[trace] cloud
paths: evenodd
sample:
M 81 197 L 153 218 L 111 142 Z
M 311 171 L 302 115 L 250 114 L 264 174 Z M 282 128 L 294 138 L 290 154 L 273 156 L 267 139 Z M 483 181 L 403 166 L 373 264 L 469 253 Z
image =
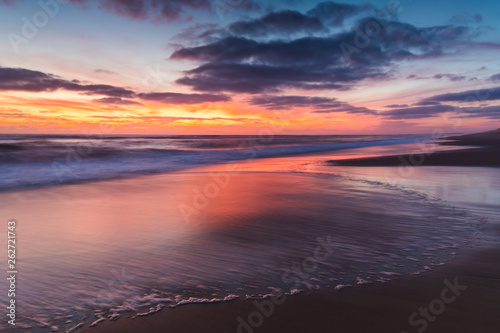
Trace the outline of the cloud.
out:
M 498 74 L 492 75 L 488 80 L 495 82 L 496 82 L 500 81 L 500 73 Z
M 289 41 L 280 40 L 267 42 L 259 42 L 241 37 L 226 37 L 214 43 L 198 47 L 180 49 L 170 57 L 175 60 L 187 59 L 207 62 L 204 64 L 187 72 L 185 77 L 176 81 L 200 91 L 225 91 L 254 93 L 276 91 L 284 87 L 295 87 L 309 89 L 345 89 L 350 84 L 366 78 L 385 77 L 385 71 L 369 62 L 364 65 L 360 64 L 356 70 L 341 64 L 343 55 L 340 49 L 341 40 L 334 38 L 307 37 Z M 370 57 L 374 62 L 384 55 L 379 49 L 356 58 Z
M 387 119 L 420 119 L 434 117 L 446 113 L 452 112 L 456 113 L 455 117 L 472 118 L 478 118 L 480 117 L 492 119 L 500 119 L 500 106 L 463 107 L 452 106 L 450 105 L 445 105 L 437 103 L 437 105 L 419 106 L 415 106 L 411 107 L 395 109 L 388 111 L 378 113 Z M 425 101 L 417 104 L 425 104 Z
M 500 106 L 493 106 L 484 104 L 477 107 L 473 106 L 463 107 L 441 104 L 443 102 L 457 102 L 461 103 L 500 100 L 500 86 L 495 88 L 471 90 L 454 93 L 450 93 L 432 96 L 421 100 L 412 106 L 399 107 L 399 105 L 389 105 L 385 107 L 394 108 L 388 111 L 380 112 L 380 115 L 387 119 L 420 119 L 434 117 L 444 113 L 452 112 L 456 113 L 456 117 L 473 118 L 482 117 L 492 119 L 500 119 Z
M 485 107 L 469 108 L 465 108 L 464 107 L 462 115 L 460 116 L 468 118 L 473 118 L 482 117 L 492 119 L 500 119 L 500 106 L 489 106 Z
M 123 97 L 128 98 L 136 96 L 133 91 L 123 88 L 100 84 L 83 84 L 79 81 L 75 80 L 71 81 L 65 80 L 51 74 L 20 68 L 10 68 L 0 67 L 0 90 L 13 91 L 42 92 L 48 92 L 62 89 L 70 91 L 77 91 L 87 95 L 103 95 L 111 97 Z
M 435 105 L 439 105 L 440 103 L 441 102 L 431 101 L 421 101 L 414 104 L 415 105 L 424 106 Z
M 465 40 L 473 34 L 472 30 L 468 27 L 448 25 L 426 27 L 420 28 L 407 23 L 395 21 L 390 21 L 386 26 L 382 28 L 379 34 L 372 38 L 372 42 L 379 45 L 387 51 L 397 55 L 396 53 L 407 54 L 415 58 L 433 57 L 445 54 L 447 50 L 454 42 Z M 358 29 L 364 30 L 375 22 L 380 21 L 375 17 L 368 17 L 359 21 L 356 27 Z
M 202 31 L 200 31 L 203 25 L 199 24 L 195 27 L 186 28 L 185 31 L 174 37 L 176 40 L 189 39 L 189 42 L 213 42 L 220 38 L 234 36 L 260 38 L 268 40 L 272 37 L 283 36 L 290 37 L 290 35 L 311 35 L 315 33 L 320 33 L 324 34 L 328 32 L 331 25 L 337 26 L 341 24 L 344 20 L 356 14 L 366 12 L 374 7 L 370 5 L 359 6 L 347 4 L 340 4 L 332 2 L 324 2 L 319 4 L 314 8 L 306 13 L 302 13 L 296 10 L 277 10 L 271 6 L 268 9 L 269 13 L 257 18 L 237 21 L 232 23 L 225 27 L 221 27 L 217 25 L 213 25 Z M 252 4 L 252 2 L 245 0 L 236 0 L 238 4 L 245 5 Z M 214 0 L 216 4 L 218 1 L 231 3 L 232 0 Z M 290 5 L 294 1 L 285 1 L 285 5 Z M 251 5 L 255 10 L 258 6 Z
M 233 24 L 233 32 L 247 35 L 243 36 L 226 35 L 217 37 L 199 46 L 181 48 L 171 55 L 170 60 L 189 60 L 201 63 L 198 67 L 188 71 L 176 82 L 200 91 L 212 92 L 263 93 L 276 92 L 286 88 L 315 89 L 336 89 L 345 90 L 362 80 L 388 78 L 394 65 L 402 60 L 441 56 L 453 49 L 457 41 L 466 40 L 472 33 L 467 27 L 445 26 L 438 26 L 419 28 L 409 24 L 393 21 L 387 21 L 382 25 L 380 18 L 367 17 L 357 21 L 353 27 L 346 32 L 322 36 L 293 37 L 293 30 L 288 30 L 288 38 L 268 39 L 259 41 L 248 37 L 252 34 L 259 34 L 265 29 L 269 14 L 253 21 L 240 21 Z M 363 37 L 359 32 L 378 24 L 379 29 L 377 33 L 367 32 L 370 36 Z M 280 29 L 294 29 L 289 20 L 279 24 Z M 303 31 L 303 26 L 295 26 L 298 32 Z M 293 12 L 296 17 L 301 13 Z
M 387 105 L 384 107 L 389 108 L 401 108 L 408 107 L 408 104 L 390 104 L 392 105 Z
M 143 100 L 154 101 L 169 104 L 197 104 L 211 102 L 224 102 L 232 100 L 228 96 L 217 94 L 190 94 L 166 92 L 138 93 L 124 88 L 101 84 L 83 84 L 78 80 L 68 81 L 51 74 L 20 68 L 8 68 L 0 67 L 0 91 L 52 92 L 60 89 L 71 91 L 76 91 L 84 95 L 100 95 L 108 97 L 94 100 L 99 103 L 111 104 L 134 105 L 141 105 L 137 102 L 126 98 L 139 98 Z
M 225 33 L 225 30 L 219 27 L 219 25 L 214 23 L 205 23 L 203 24 L 199 23 L 197 24 L 186 28 L 181 32 L 172 37 L 172 39 L 176 43 L 169 43 L 173 48 L 178 49 L 185 47 L 186 43 L 193 45 L 198 45 L 200 41 L 214 41 L 215 36 Z M 182 45 L 177 43 L 184 43 Z
M 219 0 L 95 0 L 92 2 L 97 3 L 98 8 L 114 14 L 136 20 L 166 21 L 168 22 L 178 20 L 184 18 L 189 15 L 189 11 L 216 11 L 221 12 L 239 10 L 251 11 L 260 9 L 260 7 L 255 1 L 251 0 L 234 1 L 230 0 L 225 1 Z M 67 0 L 70 2 L 87 6 L 90 1 L 78 0 Z
M 436 74 L 432 77 L 435 79 L 447 78 L 453 82 L 462 81 L 466 79 L 466 77 L 462 75 L 446 74 Z
M 95 102 L 107 104 L 127 105 L 141 105 L 140 103 L 130 100 L 124 99 L 117 97 L 106 97 L 108 98 L 103 98 L 94 100 Z
M 455 93 L 450 93 L 432 96 L 425 99 L 423 101 L 427 102 L 431 101 L 436 102 L 472 102 L 483 101 L 500 100 L 500 86 L 491 88 L 471 90 Z
M 305 107 L 313 109 L 312 113 L 326 113 L 343 112 L 369 114 L 376 114 L 376 111 L 368 109 L 364 107 L 355 107 L 345 102 L 339 101 L 334 98 L 319 97 L 299 96 L 294 95 L 282 96 L 271 96 L 266 95 L 262 96 L 254 97 L 249 100 L 249 104 L 260 106 L 270 110 L 284 110 L 296 107 L 304 108 Z
M 118 75 L 119 75 L 119 74 L 113 71 L 102 69 L 97 69 L 93 71 L 96 73 L 101 74 Z
M 301 68 L 293 65 L 285 66 L 255 65 L 248 64 L 222 63 L 212 63 L 198 67 L 188 72 L 189 75 L 176 81 L 177 83 L 190 86 L 196 90 L 214 92 L 224 91 L 242 93 L 252 93 L 277 92 L 278 88 L 291 87 L 306 89 L 344 89 L 347 87 L 346 83 L 358 81 L 369 76 L 370 73 L 374 77 L 383 76 L 383 74 L 378 72 L 367 70 L 365 73 L 355 72 L 348 69 L 333 69 L 326 73 L 320 68 Z M 342 82 L 338 85 L 336 82 Z
M 86 95 L 104 95 L 112 97 L 123 97 L 130 98 L 135 96 L 135 92 L 124 88 L 107 85 L 99 84 L 85 85 L 76 84 L 72 85 L 61 87 L 67 90 L 80 91 Z
M 418 76 L 414 74 L 407 76 L 406 79 L 422 80 L 425 79 L 438 79 L 446 78 L 453 82 L 457 82 L 462 81 L 467 79 L 467 77 L 463 75 L 436 73 L 438 74 L 433 75 L 432 77 Z M 469 80 L 476 79 L 474 78 L 469 78 Z
M 417 119 L 424 118 L 433 117 L 439 114 L 447 112 L 456 111 L 458 108 L 448 105 L 436 105 L 434 106 L 424 106 L 394 109 L 389 111 L 381 112 L 380 115 L 390 119 Z
M 144 100 L 159 102 L 167 104 L 199 104 L 209 102 L 224 102 L 232 100 L 230 97 L 224 95 L 202 94 L 193 94 L 173 93 L 165 92 L 163 93 L 144 93 L 138 94 L 138 97 Z
M 235 35 L 244 36 L 267 36 L 275 34 L 283 34 L 298 33 L 302 32 L 307 33 L 320 31 L 324 29 L 324 27 L 320 20 L 316 17 L 308 16 L 296 11 L 285 10 L 278 12 L 269 14 L 257 19 L 249 21 L 239 21 L 231 24 L 228 28 L 229 32 Z
M 307 15 L 312 16 L 318 17 L 328 24 L 334 26 L 341 26 L 346 19 L 361 13 L 366 12 L 375 8 L 370 5 L 365 5 L 359 6 L 350 4 L 342 3 L 338 3 L 330 1 L 320 3 L 315 7 L 307 12 Z

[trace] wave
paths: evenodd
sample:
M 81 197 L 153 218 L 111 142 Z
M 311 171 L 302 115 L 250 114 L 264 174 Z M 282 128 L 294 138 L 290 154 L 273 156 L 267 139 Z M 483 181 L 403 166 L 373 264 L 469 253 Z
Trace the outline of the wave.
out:
M 29 187 L 48 186 L 87 181 L 112 179 L 145 174 L 183 170 L 202 165 L 280 156 L 377 146 L 393 145 L 414 142 L 416 137 L 384 140 L 372 137 L 299 137 L 279 137 L 276 141 L 276 146 L 256 144 L 243 137 L 205 138 L 206 142 L 197 137 L 189 137 L 148 140 L 143 137 L 109 138 L 96 141 L 91 145 L 79 138 L 69 137 L 59 138 L 36 138 L 8 140 L 4 138 L 0 141 L 0 191 L 14 190 Z M 223 147 L 226 149 L 206 149 L 207 146 L 213 147 Z M 205 145 L 205 149 L 198 149 L 199 145 Z

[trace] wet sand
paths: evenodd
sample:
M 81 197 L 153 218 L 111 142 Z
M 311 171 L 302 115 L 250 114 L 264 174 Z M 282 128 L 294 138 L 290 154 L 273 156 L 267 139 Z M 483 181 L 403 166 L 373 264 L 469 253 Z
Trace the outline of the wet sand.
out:
M 479 250 L 470 253 L 456 262 L 436 270 L 418 275 L 406 277 L 387 283 L 381 283 L 344 289 L 339 291 L 328 290 L 288 296 L 283 304 L 275 306 L 274 313 L 264 320 L 261 326 L 244 328 L 238 324 L 237 317 L 245 318 L 248 324 L 248 316 L 257 309 L 251 300 L 242 300 L 213 304 L 192 304 L 164 310 L 149 316 L 134 319 L 122 318 L 115 322 L 105 322 L 94 328 L 84 328 L 82 332 L 102 333 L 107 332 L 258 332 L 404 332 L 411 333 L 423 328 L 423 322 L 410 326 L 409 317 L 421 307 L 428 308 L 433 300 L 441 298 L 441 294 L 445 286 L 444 279 L 454 282 L 456 277 L 460 286 L 467 286 L 452 303 L 446 304 L 440 315 L 430 315 L 434 322 L 428 321 L 425 332 L 486 332 L 497 333 L 500 326 L 500 318 L 497 305 L 500 300 L 500 266 L 498 262 L 500 248 L 495 243 L 496 248 Z M 415 320 L 423 319 L 419 315 Z

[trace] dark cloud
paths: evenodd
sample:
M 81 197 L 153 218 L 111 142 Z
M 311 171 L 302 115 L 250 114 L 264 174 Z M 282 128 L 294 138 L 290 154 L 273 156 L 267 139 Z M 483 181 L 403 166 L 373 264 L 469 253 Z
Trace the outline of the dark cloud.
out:
M 458 108 L 448 105 L 438 105 L 434 106 L 424 106 L 404 108 L 395 109 L 379 113 L 383 116 L 390 119 L 417 119 L 424 118 L 433 117 L 442 113 L 456 111 Z
M 496 82 L 500 81 L 500 73 L 498 74 L 492 75 L 488 80 L 495 82 Z
M 454 112 L 456 117 L 471 118 L 479 118 L 479 117 L 491 119 L 500 119 L 500 106 L 463 107 L 456 107 L 456 106 L 437 104 L 439 105 L 421 106 L 395 109 L 379 113 L 379 114 L 388 119 L 420 119 L 438 116 L 445 113 Z M 416 103 L 420 105 L 424 103 Z
M 447 78 L 453 82 L 462 81 L 466 79 L 466 77 L 462 75 L 446 74 L 436 74 L 432 77 L 435 79 Z
M 203 45 L 179 49 L 170 56 L 172 60 L 191 60 L 203 63 L 199 67 L 186 72 L 185 76 L 176 82 L 190 86 L 196 90 L 213 92 L 222 91 L 254 93 L 279 91 L 284 88 L 321 89 L 348 89 L 356 83 L 364 79 L 389 78 L 391 69 L 396 62 L 413 58 L 418 59 L 443 55 L 457 41 L 467 38 L 470 32 L 468 28 L 449 26 L 439 26 L 424 28 L 418 28 L 409 24 L 393 21 L 382 23 L 379 18 L 369 17 L 358 21 L 350 31 L 322 37 L 311 36 L 292 39 L 274 39 L 261 41 L 239 36 L 225 36 Z M 369 31 L 363 43 L 359 31 Z M 378 23 L 379 30 L 375 33 L 369 29 Z M 245 31 L 254 29 L 247 26 Z M 235 25 L 246 23 L 236 22 Z M 282 26 L 290 27 L 287 23 Z
M 19 68 L 8 68 L 0 67 L 0 90 L 7 90 L 32 91 L 34 92 L 51 91 L 61 88 L 65 84 L 70 83 L 59 79 L 52 75 L 30 70 Z
M 341 64 L 343 55 L 340 48 L 341 40 L 334 38 L 307 37 L 289 41 L 280 41 L 260 42 L 240 37 L 227 37 L 214 43 L 199 47 L 182 49 L 172 54 L 171 59 L 187 59 L 203 61 L 207 63 L 188 72 L 185 77 L 176 82 L 191 86 L 196 90 L 207 91 L 226 91 L 256 93 L 267 91 L 276 91 L 284 87 L 295 87 L 309 89 L 340 89 L 345 88 L 350 84 L 366 78 L 385 77 L 384 70 L 365 61 L 365 68 L 360 64 L 356 70 Z M 365 54 L 355 57 L 356 59 L 369 58 L 374 62 L 384 56 L 381 50 L 366 50 Z
M 265 96 L 254 97 L 249 100 L 250 104 L 260 106 L 270 110 L 283 110 L 298 107 L 302 108 L 306 107 L 315 110 L 311 113 L 326 113 L 343 112 L 369 114 L 376 114 L 376 111 L 368 109 L 364 107 L 356 107 L 344 102 L 338 100 L 334 98 L 301 96 L 292 95 L 284 96 Z
M 486 107 L 469 108 L 465 108 L 464 107 L 463 112 L 460 116 L 468 118 L 476 118 L 480 117 L 492 119 L 500 119 L 500 106 L 488 106 Z
M 314 9 L 308 10 L 307 15 L 317 17 L 321 19 L 326 23 L 333 26 L 337 26 L 341 25 L 346 19 L 361 13 L 366 12 L 375 8 L 371 5 L 367 5 L 359 6 L 350 4 L 342 3 L 338 3 L 329 1 L 319 3 Z
M 426 102 L 432 101 L 435 102 L 472 102 L 483 101 L 500 100 L 500 86 L 491 88 L 471 90 L 455 93 L 450 93 L 438 95 L 427 98 L 422 101 Z
M 319 18 L 305 15 L 296 11 L 286 10 L 268 14 L 260 18 L 249 21 L 239 21 L 230 25 L 228 29 L 231 34 L 242 36 L 270 36 L 268 35 L 287 33 L 285 34 L 305 32 L 306 33 L 319 31 L 325 29 Z
M 408 104 L 390 104 L 392 105 L 387 105 L 384 107 L 389 108 L 401 108 L 408 107 Z
M 283 66 L 258 65 L 246 64 L 224 63 L 209 63 L 188 72 L 189 75 L 176 81 L 178 83 L 190 86 L 199 91 L 209 91 L 213 92 L 224 91 L 243 93 L 252 93 L 275 92 L 279 91 L 278 87 L 290 87 L 306 89 L 341 89 L 346 87 L 346 83 L 358 81 L 371 75 L 374 77 L 383 76 L 381 72 L 370 71 L 369 69 L 364 73 L 353 71 L 347 68 L 336 68 L 329 71 L 325 72 L 324 68 L 318 68 L 311 66 L 301 68 L 293 65 Z M 336 82 L 342 82 L 338 85 Z
M 117 97 L 106 97 L 108 98 L 103 98 L 94 100 L 95 102 L 107 104 L 126 105 L 141 105 L 140 103 L 130 100 L 124 99 Z
M 77 91 L 87 95 L 103 95 L 113 97 L 123 97 L 128 98 L 136 96 L 133 91 L 123 88 L 106 85 L 84 84 L 76 80 L 70 81 L 62 79 L 54 75 L 36 71 L 20 68 L 8 68 L 0 67 L 0 90 L 24 91 L 33 92 L 55 91 L 61 89 L 72 91 Z
M 334 109 L 326 110 L 322 110 L 312 111 L 312 113 L 329 113 L 346 112 L 356 114 L 364 114 L 377 115 L 377 112 L 373 110 L 369 109 L 365 107 L 356 107 L 351 105 L 347 103 L 344 103 L 341 107 Z
M 439 105 L 440 103 L 441 102 L 431 101 L 420 101 L 420 102 L 413 104 L 415 105 L 422 106 Z
M 333 98 L 318 97 L 300 96 L 270 96 L 262 95 L 264 96 L 254 97 L 249 100 L 250 104 L 255 105 L 261 106 L 271 110 L 281 110 L 290 108 L 295 107 L 310 107 L 318 109 L 333 108 L 340 106 L 342 103 Z
M 402 107 L 400 108 L 395 105 L 386 106 L 394 109 L 378 113 L 387 119 L 419 119 L 433 117 L 449 112 L 455 112 L 457 117 L 480 117 L 492 119 L 500 119 L 500 106 L 492 106 L 486 105 L 463 107 L 441 104 L 443 102 L 480 102 L 496 100 L 500 100 L 500 87 L 494 88 L 463 91 L 456 93 L 450 93 L 432 96 L 424 99 L 416 103 L 412 106 Z
M 209 102 L 222 102 L 231 101 L 230 97 L 223 95 L 201 94 L 193 94 L 173 93 L 166 92 L 162 93 L 142 93 L 137 96 L 143 100 L 154 101 L 159 102 L 167 104 L 197 104 Z
M 371 43 L 379 45 L 388 52 L 392 53 L 393 57 L 399 54 L 406 55 L 416 58 L 431 57 L 445 54 L 448 48 L 456 41 L 464 40 L 472 35 L 471 29 L 466 27 L 449 25 L 426 27 L 420 28 L 407 23 L 395 21 L 390 21 L 371 39 Z M 375 22 L 381 22 L 377 17 L 368 17 L 359 21 L 355 29 L 364 31 L 368 30 L 375 34 Z
M 408 76 L 407 79 L 413 79 L 417 80 L 428 79 L 441 79 L 445 78 L 451 80 L 449 81 L 457 82 L 462 81 L 467 79 L 467 77 L 463 75 L 449 74 L 445 74 L 439 73 L 432 76 L 433 77 L 418 76 L 413 74 Z M 469 80 L 473 79 L 474 78 L 469 78 Z
M 230 97 L 223 95 L 170 93 L 166 92 L 138 93 L 124 88 L 101 84 L 83 84 L 78 80 L 68 81 L 51 74 L 20 68 L 6 68 L 0 67 L 0 91 L 52 92 L 60 89 L 62 90 L 75 91 L 85 95 L 98 95 L 107 96 L 106 98 L 96 99 L 96 102 L 109 104 L 136 105 L 141 104 L 128 98 L 139 98 L 144 100 L 155 101 L 167 104 L 196 104 L 210 102 L 220 102 L 231 101 Z
M 74 84 L 72 85 L 64 86 L 61 88 L 72 91 L 77 91 L 81 92 L 86 95 L 104 95 L 112 97 L 120 97 L 131 98 L 136 96 L 135 92 L 124 88 L 111 86 L 109 85 L 96 84 L 88 85 Z M 73 82 L 78 82 L 77 80 Z

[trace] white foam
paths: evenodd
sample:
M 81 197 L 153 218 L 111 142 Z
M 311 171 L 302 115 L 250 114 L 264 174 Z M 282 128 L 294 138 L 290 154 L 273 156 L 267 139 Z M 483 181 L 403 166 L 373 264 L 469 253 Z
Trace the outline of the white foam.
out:
M 334 290 L 338 290 L 336 291 L 349 287 L 353 286 L 349 284 L 343 285 L 345 284 L 340 284 L 336 286 L 335 285 Z

